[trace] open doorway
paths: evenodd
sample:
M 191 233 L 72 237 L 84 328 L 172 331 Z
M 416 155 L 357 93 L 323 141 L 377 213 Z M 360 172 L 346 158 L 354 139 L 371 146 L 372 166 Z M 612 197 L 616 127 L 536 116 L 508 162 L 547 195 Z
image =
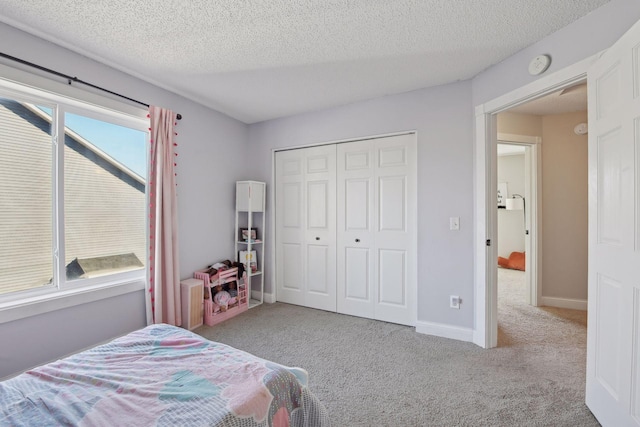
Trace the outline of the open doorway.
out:
M 531 267 L 526 261 L 531 261 L 531 252 L 527 246 L 528 240 L 526 220 L 526 209 L 527 201 L 531 202 L 531 198 L 525 191 L 525 182 L 530 177 L 525 170 L 525 154 L 526 146 L 507 142 L 499 134 L 497 149 L 497 175 L 498 189 L 497 212 L 497 243 L 498 263 L 497 278 L 498 300 L 498 346 L 510 345 L 516 332 L 511 324 L 521 323 L 522 311 L 517 309 L 528 304 L 529 289 L 531 285 L 530 277 Z
M 640 281 L 638 256 L 640 244 L 640 222 L 637 214 L 640 210 L 638 144 L 640 108 L 638 82 L 638 47 L 640 43 L 640 24 L 636 24 L 603 53 L 592 56 L 534 81 L 499 97 L 476 106 L 476 134 L 474 156 L 475 193 L 474 204 L 475 234 L 474 293 L 475 321 L 473 342 L 485 348 L 497 346 L 497 328 L 496 247 L 492 244 L 495 237 L 496 221 L 495 208 L 497 188 L 495 169 L 497 137 L 497 115 L 511 108 L 585 81 L 588 75 L 588 233 L 588 314 L 586 370 L 582 370 L 581 381 L 586 377 L 586 403 L 600 421 L 607 425 L 638 425 L 640 405 L 631 405 L 640 390 L 640 365 L 637 358 L 640 326 L 640 292 L 637 285 Z M 575 300 L 550 295 L 547 302 L 582 303 Z M 586 126 L 580 122 L 574 129 L 577 133 Z M 563 197 L 572 198 L 573 194 L 565 193 Z M 545 251 L 543 266 L 549 256 Z M 571 219 L 570 215 L 562 213 L 564 217 Z
M 555 322 L 568 321 L 584 326 L 586 335 L 586 310 L 587 306 L 588 158 L 586 129 L 587 115 L 587 92 L 585 83 L 580 82 L 496 115 L 497 146 L 495 162 L 498 188 L 497 233 L 496 243 L 498 256 L 497 285 L 498 346 L 507 345 L 530 339 L 532 329 L 552 330 Z M 555 309 L 537 308 L 537 306 L 550 307 Z M 570 310 L 582 310 L 581 314 Z
M 510 302 L 528 303 L 531 267 L 527 268 L 527 256 L 531 261 L 531 251 L 527 249 L 526 205 L 527 199 L 531 204 L 531 198 L 525 192 L 525 181 L 528 177 L 525 171 L 525 146 L 501 142 L 500 137 L 497 149 L 498 201 L 497 222 L 498 227 L 497 234 L 498 269 L 497 282 L 498 280 L 499 314 L 501 306 L 500 302 L 506 299 Z
M 598 59 L 595 55 L 581 61 L 492 100 L 476 106 L 476 144 L 474 152 L 475 188 L 475 243 L 474 281 L 475 285 L 474 313 L 475 321 L 473 342 L 484 348 L 496 347 L 498 335 L 497 302 L 497 248 L 494 243 L 497 226 L 496 202 L 497 198 L 497 176 L 495 168 L 497 153 L 497 117 L 500 113 L 557 91 L 586 82 L 587 69 Z

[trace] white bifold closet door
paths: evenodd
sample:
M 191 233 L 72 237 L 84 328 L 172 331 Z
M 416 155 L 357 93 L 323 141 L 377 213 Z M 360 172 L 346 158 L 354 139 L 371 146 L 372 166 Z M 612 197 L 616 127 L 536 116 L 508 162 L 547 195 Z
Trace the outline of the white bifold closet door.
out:
M 326 145 L 317 147 L 279 152 L 276 156 L 276 265 L 277 298 L 279 301 L 336 312 L 336 216 L 336 145 Z
M 337 253 L 337 312 L 347 314 L 414 326 L 416 318 L 416 212 L 416 146 L 414 134 L 409 134 L 337 145 L 338 216 Z
M 278 301 L 413 326 L 416 318 L 417 189 L 416 135 L 409 134 L 396 136 L 276 152 L 276 289 Z

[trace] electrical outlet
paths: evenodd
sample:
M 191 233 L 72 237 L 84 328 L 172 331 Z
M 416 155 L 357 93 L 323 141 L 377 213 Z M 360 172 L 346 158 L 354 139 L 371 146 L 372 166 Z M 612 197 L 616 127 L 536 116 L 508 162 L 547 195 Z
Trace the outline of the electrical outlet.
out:
M 459 309 L 460 307 L 461 300 L 459 296 L 455 296 L 451 295 L 450 298 L 450 308 Z

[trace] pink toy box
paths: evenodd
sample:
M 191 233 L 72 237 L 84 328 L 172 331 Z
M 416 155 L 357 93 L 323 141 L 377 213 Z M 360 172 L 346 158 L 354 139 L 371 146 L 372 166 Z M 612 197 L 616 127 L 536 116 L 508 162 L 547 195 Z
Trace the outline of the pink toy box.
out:
M 206 269 L 196 271 L 193 277 L 203 280 L 204 286 L 209 288 L 209 298 L 204 300 L 204 323 L 211 327 L 249 309 L 248 308 L 248 301 L 246 287 L 244 283 L 241 284 L 238 277 L 238 271 L 237 267 L 232 267 L 228 269 L 220 271 L 214 276 L 210 277 Z M 213 294 L 212 289 L 219 284 L 223 284 L 236 281 L 238 294 L 234 301 L 227 306 L 221 306 L 213 302 Z

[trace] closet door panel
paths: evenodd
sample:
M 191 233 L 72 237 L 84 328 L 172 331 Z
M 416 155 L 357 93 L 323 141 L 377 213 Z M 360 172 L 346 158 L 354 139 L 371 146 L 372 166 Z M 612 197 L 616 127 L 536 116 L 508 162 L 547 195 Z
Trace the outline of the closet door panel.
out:
M 371 161 L 371 155 L 372 153 L 366 145 L 362 143 L 360 148 L 352 147 L 351 151 L 343 150 L 342 156 L 345 157 L 342 159 L 343 169 L 346 172 L 351 172 L 359 170 L 371 170 L 372 166 Z M 359 144 L 357 141 L 351 144 Z M 343 143 L 340 147 L 345 147 Z
M 297 244 L 283 244 L 282 250 L 283 258 L 287 260 L 287 268 L 282 269 L 282 286 L 285 291 L 293 291 L 299 293 L 303 292 L 302 283 L 303 285 L 301 266 L 302 266 L 301 245 Z
M 378 298 L 378 304 L 398 306 L 402 308 L 407 306 L 406 296 L 408 288 L 406 270 L 406 251 L 400 250 L 391 250 L 385 249 L 379 251 L 379 258 L 378 263 L 379 267 Z
M 338 257 L 337 261 L 338 283 L 338 312 L 363 317 L 374 318 L 374 301 L 373 284 L 375 280 L 375 258 L 372 254 L 373 243 L 374 205 L 374 187 L 375 183 L 373 173 L 375 166 L 371 141 L 360 141 L 337 145 L 338 177 Z
M 303 209 L 304 191 L 303 159 L 300 153 L 293 150 L 276 153 L 276 183 L 275 187 L 276 203 L 276 231 L 275 235 L 276 251 L 275 255 L 276 263 L 276 293 L 278 301 L 294 304 L 303 305 L 305 300 L 304 273 L 305 269 L 303 253 L 304 247 Z
M 329 145 L 300 150 L 304 155 L 306 160 L 305 181 L 306 192 L 304 205 L 306 222 L 304 234 L 305 248 L 303 252 L 305 259 L 303 263 L 307 266 L 305 275 L 306 291 L 305 306 L 330 311 L 336 311 L 336 221 L 335 217 L 336 205 L 336 145 Z
M 345 293 L 344 298 L 347 300 L 355 300 L 365 302 L 371 302 L 369 283 L 369 258 L 370 250 L 361 248 L 345 248 Z
M 314 181 L 307 184 L 307 214 L 308 218 L 307 220 L 308 228 L 312 230 L 321 230 L 326 231 L 329 225 L 328 222 L 329 212 L 327 212 L 328 206 L 328 196 L 329 190 L 327 181 Z
M 387 140 L 383 138 L 379 141 L 383 141 L 384 147 L 379 148 L 378 153 L 378 167 L 381 168 L 398 167 L 403 168 L 407 166 L 409 162 L 408 154 L 408 147 L 400 145 L 390 146 Z M 404 136 L 400 136 L 398 137 L 391 137 L 388 139 L 404 138 Z
M 281 186 L 283 195 L 282 206 L 283 210 L 282 215 L 282 226 L 287 229 L 299 230 L 302 224 L 301 221 L 301 212 L 302 192 L 301 183 L 297 182 L 289 182 L 284 184 Z
M 417 197 L 416 184 L 417 180 L 416 141 L 414 134 L 377 139 L 375 143 L 376 168 L 375 172 L 377 187 L 375 194 L 377 213 L 375 241 L 377 256 L 378 279 L 376 287 L 375 319 L 409 325 L 415 325 L 416 315 L 417 226 Z
M 332 290 L 328 289 L 328 275 L 330 272 L 328 271 L 329 259 L 328 260 L 329 251 L 326 245 L 315 245 L 311 244 L 307 246 L 307 259 L 313 259 L 313 262 L 309 262 L 309 266 L 306 281 L 308 285 L 308 292 L 311 294 L 318 294 L 324 297 L 328 297 L 333 294 Z
M 344 183 L 345 199 L 344 201 L 345 205 L 344 209 L 345 219 L 345 230 L 355 232 L 365 230 L 369 230 L 369 220 L 370 214 L 369 210 L 370 184 L 370 179 L 366 178 L 346 179 Z
M 380 177 L 378 186 L 379 192 L 378 196 L 379 204 L 379 231 L 384 232 L 406 232 L 406 211 L 407 207 L 406 180 L 406 176 L 396 176 Z

